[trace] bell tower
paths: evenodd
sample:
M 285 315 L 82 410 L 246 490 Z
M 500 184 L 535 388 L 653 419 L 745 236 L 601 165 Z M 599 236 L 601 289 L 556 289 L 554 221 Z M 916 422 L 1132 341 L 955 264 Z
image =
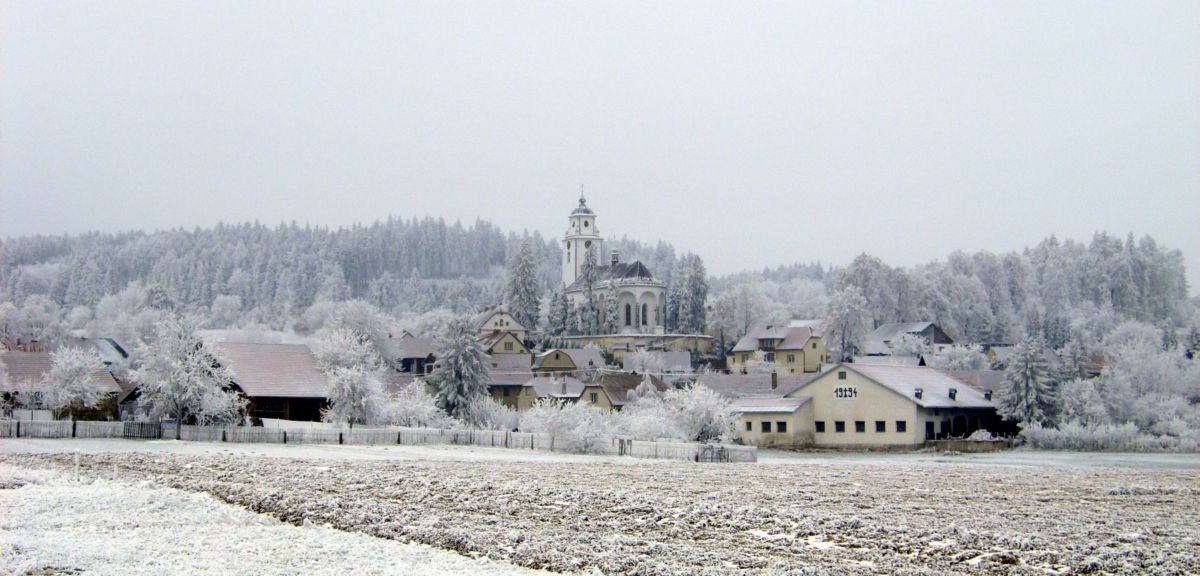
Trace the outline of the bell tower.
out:
M 578 205 L 571 213 L 569 217 L 569 225 L 564 238 L 563 271 L 562 275 L 564 286 L 570 286 L 580 275 L 588 251 L 593 252 L 597 266 L 602 265 L 601 256 L 602 240 L 596 225 L 594 212 L 588 207 L 581 186 L 581 192 Z

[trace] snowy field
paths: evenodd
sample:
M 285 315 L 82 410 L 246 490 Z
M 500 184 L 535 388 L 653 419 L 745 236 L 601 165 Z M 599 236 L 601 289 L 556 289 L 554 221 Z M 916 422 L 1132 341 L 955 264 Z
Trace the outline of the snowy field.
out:
M 117 481 L 87 477 L 75 478 L 72 471 L 33 470 L 6 466 L 0 468 L 0 573 L 29 574 L 161 575 L 166 574 L 255 574 L 259 575 L 346 574 L 349 566 L 355 574 L 383 575 L 404 574 L 517 576 L 543 573 L 485 559 L 478 560 L 424 545 L 403 543 L 316 525 L 295 526 L 218 501 L 211 496 L 156 486 L 149 481 Z
M 469 565 L 454 569 L 465 574 L 528 568 L 567 573 L 643 574 L 757 574 L 896 573 L 929 574 L 1200 573 L 1200 481 L 1194 456 L 1108 455 L 1012 452 L 996 455 L 766 453 L 759 464 L 698 464 L 580 456 L 470 447 L 412 447 L 282 446 L 129 442 L 89 446 L 78 442 L 25 440 L 26 444 L 4 442 L 0 465 L 16 477 L 47 466 L 63 471 L 40 483 L 0 491 L 4 522 L 5 561 L 15 566 L 14 544 L 35 563 L 105 553 L 102 543 L 113 538 L 112 554 L 143 555 L 130 543 L 193 521 L 175 511 L 212 507 L 194 538 L 218 549 L 244 539 L 260 549 L 246 557 L 273 558 L 293 548 L 273 549 L 270 537 L 254 545 L 253 532 L 298 530 L 293 539 L 314 538 L 323 546 L 365 547 L 428 544 Z M 189 555 L 191 531 L 159 539 L 153 559 Z M 425 561 L 445 567 L 429 548 L 397 548 L 396 570 Z M 344 570 L 366 573 L 350 551 L 320 555 Z M 156 513 L 164 524 L 137 535 L 137 525 Z M 118 509 L 129 533 L 108 532 Z M 93 544 L 65 549 L 53 543 L 72 539 Z M 102 490 L 111 490 L 102 502 L 83 504 Z M 194 573 L 172 565 L 152 573 Z M 214 501 L 211 497 L 264 515 L 255 515 Z M 467 556 L 491 559 L 484 565 Z M 58 518 L 78 514 L 70 523 Z

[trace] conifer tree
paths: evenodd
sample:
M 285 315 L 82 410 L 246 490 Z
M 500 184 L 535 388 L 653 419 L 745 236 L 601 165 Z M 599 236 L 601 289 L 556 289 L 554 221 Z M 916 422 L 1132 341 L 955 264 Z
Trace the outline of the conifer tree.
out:
M 508 310 L 517 321 L 528 330 L 533 331 L 537 329 L 538 314 L 541 294 L 537 278 L 537 267 L 532 255 L 528 242 L 523 242 L 520 248 L 509 263 L 508 270 L 508 280 L 506 290 L 506 301 Z

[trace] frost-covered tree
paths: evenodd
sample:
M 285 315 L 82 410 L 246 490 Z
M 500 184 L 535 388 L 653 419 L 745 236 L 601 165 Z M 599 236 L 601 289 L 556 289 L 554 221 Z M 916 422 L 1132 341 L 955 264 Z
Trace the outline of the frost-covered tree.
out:
M 577 452 L 588 452 L 593 450 L 598 439 L 613 435 L 612 414 L 584 402 L 565 402 L 555 399 L 543 398 L 534 403 L 531 408 L 520 415 L 519 431 L 553 436 L 553 445 L 555 449 Z
M 318 332 L 311 345 L 311 349 L 321 368 L 329 375 L 337 368 L 355 368 L 373 372 L 383 364 L 381 358 L 369 341 L 348 327 L 327 327 Z
M 439 343 L 438 360 L 435 370 L 428 379 L 435 392 L 438 406 L 454 418 L 472 424 L 469 408 L 471 403 L 488 395 L 488 385 L 490 378 L 486 365 L 488 355 L 476 339 L 475 333 L 467 323 L 460 322 L 452 325 Z
M 509 311 L 518 323 L 532 331 L 538 329 L 538 320 L 541 295 L 541 289 L 538 283 L 538 276 L 537 265 L 531 252 L 529 244 L 525 242 L 510 261 L 508 267 L 508 277 L 505 300 Z
M 399 426 L 425 428 L 452 428 L 456 422 L 438 407 L 436 399 L 429 392 L 425 384 L 420 381 L 414 381 L 402 388 L 391 400 L 389 404 L 388 421 Z
M 212 326 L 227 328 L 231 328 L 237 326 L 240 320 L 242 309 L 242 300 L 240 296 L 234 295 L 220 295 L 215 297 L 210 309 L 210 321 Z
M 701 258 L 694 254 L 689 254 L 684 257 L 684 267 L 681 281 L 677 281 L 678 285 L 674 291 L 675 297 L 675 319 L 674 330 L 683 333 L 703 333 L 706 323 L 706 307 L 708 291 L 707 273 Z
M 474 399 L 468 403 L 465 411 L 466 415 L 463 420 L 474 428 L 488 430 L 513 430 L 517 429 L 520 417 L 516 411 L 492 398 L 489 394 Z
M 999 396 L 998 413 L 1006 419 L 1026 424 L 1047 424 L 1052 422 L 1055 397 L 1051 370 L 1045 359 L 1046 345 L 1040 334 L 1024 338 L 1016 347 L 1005 373 L 1005 378 L 1009 387 Z
M 176 439 L 180 439 L 180 426 L 189 416 L 199 420 L 212 419 L 214 407 L 224 416 L 230 416 L 229 406 L 237 406 L 236 393 L 232 390 L 233 374 L 220 361 L 214 348 L 195 334 L 199 324 L 194 317 L 169 316 L 157 324 L 155 338 L 140 352 L 141 364 L 133 376 L 139 385 L 141 405 L 147 416 L 154 419 L 166 417 L 174 418 L 176 423 Z M 219 398 L 233 396 L 222 403 Z
M 1091 427 L 1097 426 L 1109 423 L 1109 417 L 1104 400 L 1096 386 L 1096 381 L 1077 378 L 1062 382 L 1058 389 L 1058 405 L 1059 420 L 1064 423 L 1074 423 Z
M 329 406 L 322 415 L 325 421 L 345 425 L 351 428 L 356 424 L 375 424 L 385 422 L 388 416 L 388 400 L 384 392 L 382 383 L 376 371 L 361 364 L 345 367 L 334 367 L 328 372 L 330 387 L 328 397 Z
M 568 326 L 570 322 L 571 308 L 569 301 L 565 294 L 556 291 L 551 294 L 548 303 L 548 318 L 547 333 L 552 336 L 560 336 L 567 332 Z
M 918 334 L 905 333 L 892 340 L 889 344 L 889 348 L 894 356 L 925 356 L 930 350 L 930 345 L 928 339 Z
M 1177 435 L 1172 427 L 1177 422 L 1191 422 L 1193 427 L 1200 426 L 1200 416 L 1189 402 L 1189 396 L 1196 393 L 1193 387 L 1200 378 L 1200 361 L 1189 359 L 1178 350 L 1163 351 L 1157 342 L 1147 339 L 1130 338 L 1113 351 L 1096 385 L 1104 398 L 1107 411 L 1115 423 L 1133 422 L 1142 431 L 1157 434 Z
M 951 370 L 983 370 L 988 369 L 988 359 L 979 345 L 974 344 L 968 345 L 956 345 L 947 347 L 932 355 L 927 357 L 927 365 L 936 368 Z
M 703 442 L 714 442 L 726 439 L 733 434 L 736 421 L 736 416 L 729 401 L 702 384 L 698 383 L 680 389 L 672 389 L 665 394 L 665 402 L 673 407 L 677 414 L 677 421 L 685 433 L 687 440 Z
M 647 375 L 652 374 L 659 374 L 663 372 L 666 367 L 664 366 L 660 356 L 652 352 L 646 351 L 634 351 L 625 353 L 624 360 L 625 368 L 630 371 L 643 373 Z M 641 384 L 637 394 L 641 394 Z M 646 384 L 645 379 L 642 384 Z
M 848 359 L 858 351 L 865 339 L 869 329 L 869 320 L 867 302 L 857 287 L 849 286 L 838 291 L 833 294 L 827 307 L 823 325 L 824 338 L 839 353 L 842 360 Z
M 604 317 L 603 332 L 606 334 L 614 334 L 618 332 L 620 324 L 620 317 L 618 307 L 618 300 L 614 297 L 606 297 L 604 300 L 604 310 L 603 319 Z
M 51 368 L 46 377 L 45 398 L 44 402 L 49 408 L 57 412 L 66 412 L 69 418 L 74 422 L 80 410 L 95 407 L 108 393 L 94 381 L 94 374 L 105 369 L 102 359 L 93 351 L 72 347 L 66 347 L 51 353 Z

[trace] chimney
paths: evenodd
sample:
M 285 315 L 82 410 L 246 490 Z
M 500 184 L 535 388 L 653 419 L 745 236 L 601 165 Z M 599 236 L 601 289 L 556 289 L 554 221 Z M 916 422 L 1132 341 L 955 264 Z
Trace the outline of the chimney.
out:
M 615 265 L 619 263 L 619 251 L 615 249 L 611 251 L 611 265 Z
M 914 393 L 915 398 L 920 399 L 922 398 L 923 394 L 923 389 L 921 388 L 915 388 Z
M 778 385 L 778 374 L 775 372 L 771 372 L 771 389 L 773 390 L 777 389 Z
M 984 398 L 989 401 L 992 400 L 993 392 L 991 389 L 985 389 L 984 392 Z
M 957 391 L 956 388 L 951 387 L 953 388 L 949 388 L 949 398 L 952 400 L 956 398 Z

